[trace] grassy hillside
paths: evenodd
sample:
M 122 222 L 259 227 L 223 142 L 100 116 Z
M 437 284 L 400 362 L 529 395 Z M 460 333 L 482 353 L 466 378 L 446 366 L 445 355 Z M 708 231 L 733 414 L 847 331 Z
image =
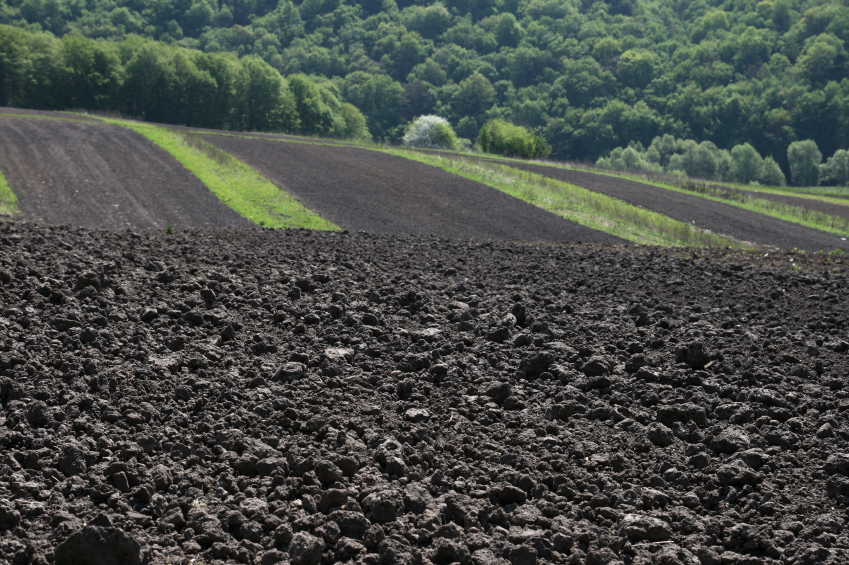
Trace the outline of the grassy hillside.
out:
M 655 136 L 666 133 L 681 139 L 711 142 L 723 150 L 749 142 L 763 157 L 771 156 L 790 179 L 787 150 L 792 141 L 814 139 L 825 158 L 849 146 L 849 59 L 845 45 L 849 32 L 849 4 L 844 0 L 619 0 L 593 2 L 589 0 L 450 0 L 445 2 L 394 0 L 166 0 L 150 3 L 133 0 L 0 0 L 0 22 L 23 28 L 116 41 L 136 35 L 211 54 L 224 52 L 258 57 L 285 76 L 301 73 L 311 76 L 337 98 L 360 108 L 370 131 L 377 139 L 397 140 L 412 117 L 434 112 L 450 120 L 461 137 L 474 139 L 485 120 L 501 117 L 543 133 L 557 158 L 594 160 L 634 141 L 647 148 Z M 129 64 L 141 55 L 122 47 L 123 74 L 115 79 L 116 85 L 139 80 L 142 88 L 157 88 L 141 65 Z M 10 59 L 0 38 L 0 68 Z M 32 72 L 51 63 L 35 56 Z M 10 88 L 8 71 L 0 71 L 6 92 Z M 37 53 L 39 41 L 30 40 L 27 49 Z M 198 79 L 217 80 L 211 69 Z

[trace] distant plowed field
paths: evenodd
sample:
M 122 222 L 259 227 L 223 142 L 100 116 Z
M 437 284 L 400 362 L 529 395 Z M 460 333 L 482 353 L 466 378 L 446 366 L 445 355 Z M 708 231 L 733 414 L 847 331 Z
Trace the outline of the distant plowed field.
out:
M 662 214 L 677 220 L 718 233 L 729 235 L 740 240 L 787 249 L 799 248 L 810 251 L 829 250 L 846 246 L 839 236 L 757 213 L 728 204 L 620 178 L 580 171 L 511 161 L 507 165 L 595 191 Z
M 324 217 L 347 229 L 391 234 L 436 235 L 444 237 L 536 241 L 574 241 L 605 243 L 625 243 L 617 237 L 579 225 L 486 186 L 407 159 L 369 150 L 339 146 L 325 146 L 225 136 L 208 135 L 205 140 L 241 160 Z
M 65 224 L 106 229 L 185 227 L 251 227 L 250 223 L 218 200 L 198 179 L 167 153 L 149 142 L 144 137 L 123 127 L 96 123 L 84 123 L 55 120 L 2 117 L 0 121 L 0 169 L 17 197 L 23 215 L 28 219 L 54 224 Z

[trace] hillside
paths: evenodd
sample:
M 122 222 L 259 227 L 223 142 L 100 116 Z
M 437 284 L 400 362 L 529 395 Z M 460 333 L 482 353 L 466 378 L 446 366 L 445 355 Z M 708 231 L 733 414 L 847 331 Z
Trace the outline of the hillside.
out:
M 17 196 L 25 219 L 51 224 L 65 224 L 105 229 L 165 229 L 169 226 L 250 228 L 252 224 L 225 205 L 175 159 L 140 135 L 126 128 L 106 124 L 43 119 L 7 118 L 0 121 L 0 175 L 5 175 Z
M 136 35 L 203 52 L 259 56 L 286 77 L 299 72 L 325 81 L 330 92 L 364 112 L 370 133 L 378 139 L 397 140 L 408 120 L 423 113 L 436 113 L 449 119 L 462 137 L 473 139 L 484 120 L 500 116 L 543 133 L 557 158 L 593 160 L 633 141 L 647 147 L 658 134 L 711 142 L 725 150 L 748 141 L 763 157 L 772 156 L 789 178 L 786 149 L 795 140 L 813 139 L 826 157 L 849 145 L 849 68 L 845 42 L 849 33 L 849 5 L 844 1 L 753 0 L 732 2 L 615 0 L 611 2 L 552 0 L 477 2 L 466 0 L 445 2 L 305 0 L 297 6 L 289 1 L 187 0 L 92 2 L 0 0 L 0 22 L 62 36 L 77 34 L 116 42 Z M 124 48 L 116 84 L 134 80 L 141 71 L 128 64 L 139 54 Z M 46 40 L 29 38 L 26 46 L 36 59 Z M 8 51 L 0 38 L 0 67 L 8 64 Z M 26 67 L 37 75 L 52 63 Z M 10 78 L 0 74 L 8 95 Z

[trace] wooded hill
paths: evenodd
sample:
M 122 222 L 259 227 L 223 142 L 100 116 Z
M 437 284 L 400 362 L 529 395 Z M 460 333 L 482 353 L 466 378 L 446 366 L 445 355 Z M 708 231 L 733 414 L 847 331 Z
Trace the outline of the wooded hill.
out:
M 461 137 L 473 140 L 488 119 L 501 118 L 543 134 L 557 158 L 595 160 L 618 147 L 638 142 L 647 148 L 658 134 L 712 142 L 724 150 L 748 142 L 763 156 L 772 156 L 788 176 L 787 149 L 792 141 L 813 139 L 825 157 L 849 146 L 849 59 L 845 48 L 849 30 L 849 1 L 783 0 L 616 0 L 604 3 L 584 0 L 450 0 L 446 2 L 375 0 L 305 0 L 297 6 L 289 0 L 0 0 L 0 23 L 61 36 L 80 35 L 124 44 L 98 43 L 100 50 L 115 53 L 114 77 L 104 79 L 96 88 L 115 88 L 131 83 L 133 92 L 158 89 L 136 70 L 151 52 L 171 53 L 161 58 L 179 74 L 182 55 L 143 43 L 131 34 L 209 54 L 224 52 L 257 57 L 284 76 L 303 73 L 324 86 L 321 96 L 354 105 L 364 114 L 369 132 L 377 139 L 398 140 L 412 117 L 433 112 L 448 119 Z M 43 107 L 77 103 L 55 95 L 38 96 L 19 83 L 41 81 L 53 65 L 76 68 L 72 57 L 53 59 L 58 47 L 42 34 L 18 36 L 5 27 L 0 33 L 0 102 Z M 218 91 L 227 90 L 212 69 L 228 58 L 205 64 L 199 54 L 184 56 L 198 68 L 203 89 L 216 80 Z M 172 98 L 163 91 L 140 107 L 116 105 L 149 118 Z M 184 122 L 201 118 L 181 115 Z

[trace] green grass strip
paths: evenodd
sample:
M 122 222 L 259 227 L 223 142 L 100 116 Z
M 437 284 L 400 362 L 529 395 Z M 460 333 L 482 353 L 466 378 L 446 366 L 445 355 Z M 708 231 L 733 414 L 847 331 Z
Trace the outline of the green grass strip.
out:
M 250 167 L 223 151 L 187 132 L 168 129 L 143 123 L 103 118 L 105 122 L 126 127 L 140 134 L 166 151 L 197 177 L 225 204 L 250 221 L 262 227 L 277 228 L 300 228 L 331 231 L 341 229 L 331 222 L 317 215 Z
M 849 236 L 849 219 L 790 204 L 738 193 L 723 192 L 718 189 L 706 189 L 702 191 L 690 190 L 669 184 L 644 178 L 621 174 L 576 168 L 570 168 L 574 170 L 579 170 L 632 181 L 731 205 L 757 213 L 816 229 L 844 237 Z
M 403 150 L 384 148 L 383 152 L 417 161 L 486 185 L 574 222 L 621 238 L 637 244 L 677 247 L 745 247 L 740 243 L 720 235 L 712 234 L 662 215 L 586 189 L 539 175 L 492 162 L 464 159 L 459 156 L 432 155 Z
M 849 197 L 849 186 L 821 186 L 817 187 L 795 187 L 786 189 L 782 188 L 776 190 L 785 190 L 796 195 L 805 196 L 809 195 L 819 197 L 823 196 L 842 197 Z M 849 205 L 849 202 L 842 198 L 828 198 L 827 201 L 843 201 L 845 205 Z
M 819 187 L 811 188 L 789 187 L 776 187 L 722 182 L 706 181 L 692 181 L 701 183 L 718 189 L 727 188 L 734 190 L 745 191 L 756 193 L 777 195 L 782 196 L 788 196 L 801 199 L 816 200 L 842 206 L 849 206 L 849 200 L 842 198 L 835 198 L 831 196 L 849 196 L 849 187 Z
M 21 114 L 0 112 L 0 117 L 14 118 L 35 119 L 42 120 L 63 121 L 81 123 L 97 123 L 97 121 L 52 116 L 48 116 L 28 114 Z
M 578 170 L 641 182 L 647 184 L 672 186 L 676 188 L 700 194 L 725 195 L 719 198 L 739 201 L 756 198 L 751 194 L 741 194 L 737 191 L 793 197 L 803 200 L 814 200 L 842 206 L 849 206 L 849 200 L 841 198 L 834 198 L 821 194 L 810 192 L 817 189 L 800 189 L 781 187 L 769 187 L 746 185 L 716 181 L 709 181 L 687 178 L 666 177 L 672 180 L 666 180 L 648 173 L 644 175 L 634 171 L 614 171 L 596 168 L 578 167 L 572 167 L 548 163 L 540 163 L 549 166 L 558 166 L 569 169 Z M 785 206 L 795 207 L 785 202 Z M 830 187 L 834 188 L 846 188 L 844 187 Z
M 0 171 L 0 216 L 16 216 L 19 212 L 18 201 L 16 196 Z

